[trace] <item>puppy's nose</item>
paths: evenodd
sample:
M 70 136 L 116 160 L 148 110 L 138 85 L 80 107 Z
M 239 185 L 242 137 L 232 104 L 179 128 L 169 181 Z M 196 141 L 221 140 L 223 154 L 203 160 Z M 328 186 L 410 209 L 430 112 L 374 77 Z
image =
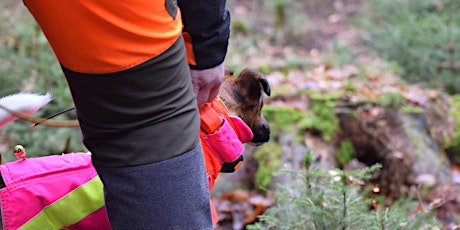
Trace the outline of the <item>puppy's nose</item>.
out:
M 249 142 L 256 143 L 264 143 L 269 141 L 270 137 L 270 129 L 268 123 L 264 122 L 261 126 L 257 128 L 252 130 L 254 135 L 253 139 Z

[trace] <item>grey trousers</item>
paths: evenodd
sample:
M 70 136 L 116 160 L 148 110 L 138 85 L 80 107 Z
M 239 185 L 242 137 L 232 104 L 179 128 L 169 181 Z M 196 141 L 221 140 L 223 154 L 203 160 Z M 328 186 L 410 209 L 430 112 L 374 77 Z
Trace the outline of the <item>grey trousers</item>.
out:
M 202 150 L 198 144 L 194 149 L 179 156 L 171 159 L 146 165 L 121 168 L 115 168 L 95 167 L 104 184 L 106 206 L 112 229 L 200 229 L 212 229 L 212 220 L 209 199 L 209 195 Z

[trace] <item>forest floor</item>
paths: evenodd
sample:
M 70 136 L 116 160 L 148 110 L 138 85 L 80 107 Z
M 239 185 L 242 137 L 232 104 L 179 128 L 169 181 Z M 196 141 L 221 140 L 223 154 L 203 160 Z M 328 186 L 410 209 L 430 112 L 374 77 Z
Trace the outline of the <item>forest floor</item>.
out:
M 296 1 L 228 0 L 228 5 L 231 12 L 233 25 L 226 65 L 237 72 L 246 67 L 258 68 L 262 70 L 275 91 L 288 87 L 288 91 L 300 91 L 305 88 L 333 91 L 347 84 L 349 79 L 355 79 L 359 66 L 366 66 L 368 72 L 365 76 L 371 85 L 354 83 L 360 94 L 352 99 L 359 101 L 364 98 L 375 98 L 389 90 L 396 90 L 401 92 L 407 102 L 413 105 L 424 105 L 432 99 L 442 98 L 439 92 L 420 89 L 414 86 L 394 86 L 401 79 L 386 70 L 390 69 L 389 64 L 364 47 L 360 39 L 361 33 L 350 21 L 364 4 L 362 0 L 324 0 Z M 260 214 L 273 204 L 275 197 L 271 194 L 258 194 L 252 189 L 247 190 L 241 189 L 232 190 L 223 188 L 213 197 L 221 219 L 220 229 L 244 229 L 245 224 L 254 222 Z M 460 189 L 456 188 L 440 188 L 430 201 L 439 201 L 443 195 L 449 195 L 448 208 L 443 211 L 453 213 L 460 213 Z M 305 98 L 290 95 L 285 97 L 267 99 L 267 104 L 276 106 L 285 104 L 301 110 L 310 102 Z M 377 119 L 382 114 L 380 108 L 371 108 L 368 113 L 362 113 L 360 118 L 374 119 L 378 122 L 383 121 Z M 311 144 L 317 150 L 326 154 L 330 146 L 319 141 Z M 448 130 L 447 123 L 438 124 L 437 128 L 442 131 Z M 220 181 L 235 180 L 232 176 L 222 175 Z M 17 6 L 17 1 L 6 0 L 5 5 Z M 234 176 L 242 178 L 246 172 L 238 170 Z M 391 131 L 380 133 L 391 140 Z M 275 7 L 274 3 L 287 3 L 284 7 Z M 253 148 L 247 147 L 249 154 L 255 152 Z M 250 165 L 251 161 L 245 161 L 246 166 Z M 452 194 L 459 194 L 455 198 Z M 304 141 L 309 143 L 310 139 Z
M 358 12 L 362 4 L 360 0 L 339 0 L 309 1 L 295 5 L 298 11 L 305 14 L 304 22 L 285 28 L 276 28 L 276 15 L 265 15 L 266 11 L 262 10 L 263 4 L 256 0 L 247 1 L 241 0 L 228 1 L 233 21 L 249 23 L 249 32 L 241 33 L 234 33 L 230 40 L 230 49 L 226 64 L 232 68 L 252 67 L 267 70 L 267 79 L 274 88 L 288 88 L 292 91 L 301 90 L 300 87 L 330 91 L 346 86 L 348 80 L 356 76 L 359 66 L 366 66 L 366 80 L 372 84 L 353 83 L 360 92 L 353 100 L 361 102 L 370 98 L 375 99 L 385 93 L 396 91 L 402 94 L 404 102 L 415 107 L 428 106 L 429 101 L 444 101 L 445 95 L 435 90 L 423 89 L 413 85 L 400 84 L 401 79 L 392 73 L 389 64 L 364 47 L 359 36 L 361 31 L 350 23 L 350 19 Z M 213 198 L 222 220 L 219 229 L 244 229 L 244 225 L 256 220 L 258 215 L 271 205 L 274 197 L 270 194 L 262 196 L 254 192 L 237 189 L 226 191 Z M 460 190 L 457 185 L 440 188 L 432 192 L 426 202 L 450 199 L 438 212 L 445 216 L 456 216 L 460 211 L 460 200 L 451 197 L 460 194 Z M 308 99 L 296 97 L 283 96 L 280 100 L 274 97 L 267 100 L 268 104 L 273 105 L 287 104 L 300 110 L 308 103 Z M 395 130 L 399 127 L 387 126 L 376 139 L 385 136 L 388 145 L 404 142 Z M 434 134 L 439 130 L 449 130 L 451 120 L 438 118 L 438 124 L 435 119 L 428 118 L 429 125 Z M 376 118 L 383 114 L 382 110 L 371 108 L 370 113 L 358 115 L 361 120 L 372 118 L 377 123 L 383 121 Z M 398 196 L 406 179 L 400 184 L 388 183 L 388 190 L 394 190 L 388 192 L 388 197 Z M 387 171 L 387 176 L 399 175 L 398 166 L 407 167 L 407 165 L 397 165 Z M 281 21 L 286 24 L 291 20 L 297 20 L 299 15 L 286 14 Z M 327 152 L 330 146 L 318 142 L 311 145 L 318 145 L 318 152 Z M 352 55 L 352 63 L 345 63 L 340 59 L 343 56 Z M 421 175 L 439 179 L 435 172 Z M 450 164 L 443 162 L 440 167 L 448 166 L 446 174 L 450 173 Z M 235 177 L 223 175 L 222 180 L 235 180 Z M 385 123 L 390 124 L 396 117 L 387 117 Z M 388 147 L 389 152 L 398 152 L 398 147 Z M 411 154 L 411 149 L 402 149 L 401 152 Z M 237 178 L 248 178 L 237 171 Z M 354 134 L 346 131 L 338 135 L 354 135 Z M 455 224 L 451 223 L 452 228 L 445 229 L 457 229 Z M 441 102 L 438 106 L 447 106 Z M 292 67 L 293 71 L 285 70 Z M 349 125 L 349 129 L 356 128 Z M 385 178 L 390 181 L 394 178 Z M 352 54 L 346 52 L 352 50 Z M 345 57 L 348 61 L 351 57 Z M 392 164 L 393 160 L 387 160 Z M 452 172 L 457 173 L 455 168 Z

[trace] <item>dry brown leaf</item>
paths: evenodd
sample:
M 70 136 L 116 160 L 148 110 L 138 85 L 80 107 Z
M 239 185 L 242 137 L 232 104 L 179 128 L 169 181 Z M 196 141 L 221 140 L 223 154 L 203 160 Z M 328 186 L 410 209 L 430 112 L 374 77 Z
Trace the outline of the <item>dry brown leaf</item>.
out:
M 247 191 L 242 190 L 238 189 L 239 190 L 235 190 L 223 193 L 221 196 L 222 200 L 223 199 L 229 200 L 235 203 L 247 202 L 250 198 L 250 193 Z

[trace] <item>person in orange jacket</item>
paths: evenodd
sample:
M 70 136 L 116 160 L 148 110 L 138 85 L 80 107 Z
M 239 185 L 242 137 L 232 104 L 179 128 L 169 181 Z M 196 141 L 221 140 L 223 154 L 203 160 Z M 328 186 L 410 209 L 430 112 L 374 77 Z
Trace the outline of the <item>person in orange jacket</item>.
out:
M 25 4 L 41 28 L 61 65 L 73 98 L 85 145 L 92 154 L 92 161 L 104 184 L 106 207 L 112 229 L 212 229 L 208 187 L 198 133 L 200 124 L 198 108 L 214 99 L 223 80 L 224 72 L 223 62 L 227 51 L 230 19 L 225 0 L 209 1 L 178 1 L 174 0 L 156 1 L 137 0 L 125 1 L 99 0 L 24 0 Z

